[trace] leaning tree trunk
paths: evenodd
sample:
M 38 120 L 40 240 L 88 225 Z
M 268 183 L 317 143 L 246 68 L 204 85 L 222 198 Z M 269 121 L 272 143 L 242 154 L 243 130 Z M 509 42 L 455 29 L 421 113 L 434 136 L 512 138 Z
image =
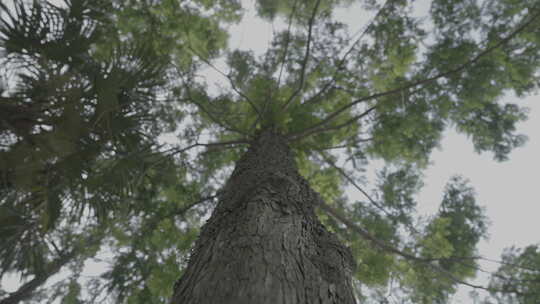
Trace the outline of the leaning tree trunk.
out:
M 299 175 L 293 156 L 283 137 L 272 131 L 261 132 L 244 156 L 237 162 L 236 167 L 225 187 L 217 207 L 203 228 L 184 274 L 176 284 L 171 304 L 240 304 L 245 303 L 270 304 L 312 304 L 321 303 L 350 304 L 355 303 L 351 283 L 351 275 L 354 263 L 350 252 L 318 221 L 313 209 L 320 197 L 311 189 L 306 180 Z

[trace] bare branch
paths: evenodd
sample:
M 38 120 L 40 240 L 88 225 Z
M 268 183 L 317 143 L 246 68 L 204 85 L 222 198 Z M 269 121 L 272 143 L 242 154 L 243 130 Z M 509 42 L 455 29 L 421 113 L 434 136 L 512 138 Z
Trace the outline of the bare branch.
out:
M 29 298 L 33 295 L 37 288 L 46 282 L 50 277 L 58 272 L 65 265 L 71 261 L 74 256 L 73 254 L 61 257 L 50 264 L 48 268 L 43 274 L 37 275 L 31 280 L 27 282 L 21 286 L 15 291 L 8 294 L 8 296 L 0 300 L 0 304 L 15 304 L 20 302 Z
M 307 137 L 311 135 L 316 133 L 327 132 L 333 130 L 337 130 L 350 125 L 366 116 L 374 110 L 376 109 L 377 105 L 371 107 L 362 113 L 351 118 L 345 122 L 339 125 L 333 126 L 324 127 L 325 123 L 325 120 L 299 132 L 287 135 L 288 140 L 292 141 Z
M 281 80 L 283 71 L 285 64 L 290 43 L 290 40 L 293 17 L 295 16 L 298 0 L 295 0 L 293 6 L 292 11 L 289 17 L 288 25 L 286 33 L 286 41 L 281 62 L 280 70 L 277 82 L 277 85 L 274 92 L 278 92 L 280 85 Z M 271 102 L 273 97 L 272 92 L 268 92 L 265 99 L 263 106 L 261 115 L 257 117 L 250 127 L 250 130 L 253 130 L 262 118 L 267 113 L 269 103 Z
M 191 102 L 204 113 L 214 122 L 226 130 L 232 132 L 240 134 L 247 137 L 250 135 L 237 128 L 224 118 L 220 119 L 209 110 L 200 103 L 194 98 L 193 97 L 191 93 L 191 90 L 188 84 L 186 84 L 184 80 L 184 86 L 186 90 L 188 99 Z
M 480 256 L 476 257 L 472 257 L 475 259 L 484 260 L 489 262 L 496 263 L 502 265 L 508 266 L 525 270 L 529 271 L 540 272 L 540 269 L 537 269 L 529 267 L 524 267 L 524 266 L 513 263 L 506 262 L 498 260 L 488 258 Z
M 354 231 L 359 234 L 363 238 L 373 243 L 377 247 L 389 253 L 397 254 L 410 260 L 424 262 L 429 262 L 429 260 L 424 259 L 402 251 L 378 239 L 363 228 L 354 223 L 348 219 L 335 209 L 331 207 L 327 204 L 321 198 L 318 202 L 319 207 L 327 213 L 338 220 L 344 224 L 350 229 Z
M 171 149 L 164 152 L 166 153 L 173 152 L 169 155 L 174 155 L 182 153 L 187 151 L 193 148 L 201 146 L 206 147 L 226 146 L 230 145 L 243 144 L 250 144 L 250 140 L 239 139 L 241 140 L 234 140 L 221 142 L 205 143 L 195 143 L 191 145 L 184 148 L 178 149 Z
M 283 54 L 283 58 L 281 64 L 280 71 L 278 76 L 277 87 L 276 89 L 279 89 L 280 84 L 283 71 L 286 60 L 287 55 L 290 42 L 290 40 L 291 30 L 293 17 L 296 11 L 296 6 L 299 0 L 295 0 L 292 11 L 289 17 L 289 19 L 287 31 L 287 39 L 284 52 Z
M 322 151 L 338 149 L 342 149 L 350 147 L 352 145 L 354 145 L 360 143 L 372 141 L 374 139 L 372 137 L 368 138 L 359 138 L 353 141 L 350 140 L 350 138 L 343 141 L 341 141 L 346 143 L 344 144 L 334 146 L 322 147 L 316 147 L 315 150 Z M 351 137 L 351 138 L 357 135 L 355 133 L 355 135 Z
M 375 21 L 382 13 L 386 7 L 391 1 L 387 0 L 385 3 L 377 13 L 365 27 L 358 38 L 356 39 L 339 61 L 336 67 L 337 67 L 332 76 L 332 79 L 325 84 L 321 90 L 320 90 L 313 96 L 305 102 L 307 103 L 315 101 L 323 94 L 335 83 L 337 75 L 344 69 L 346 60 L 347 58 L 352 52 L 356 46 L 363 38 L 369 29 L 371 28 Z
M 357 184 L 355 180 L 351 177 L 341 168 L 334 163 L 324 152 L 320 151 L 318 151 L 319 155 L 323 158 L 324 161 L 335 169 L 352 185 L 359 191 L 367 198 L 369 202 L 382 212 L 388 216 L 391 216 L 386 209 L 379 204 L 365 191 Z
M 84 248 L 77 246 L 73 248 L 70 252 L 61 255 L 44 266 L 44 270 L 42 273 L 36 274 L 34 278 L 21 286 L 15 291 L 11 293 L 8 293 L 6 297 L 0 299 L 0 304 L 15 304 L 30 298 L 38 288 L 42 285 L 52 276 L 57 273 L 66 265 L 78 257 L 78 255 L 83 255 L 85 254 L 81 251 L 89 246 L 97 245 L 101 240 L 102 235 L 91 235 L 83 239 L 85 240 L 79 244 L 84 244 Z
M 182 216 L 184 216 L 186 212 L 193 208 L 194 207 L 204 202 L 217 198 L 222 191 L 218 191 L 214 194 L 209 196 L 203 197 L 199 199 L 184 206 L 175 209 L 168 213 L 165 217 Z
M 318 0 L 314 8 L 311 16 L 309 22 L 308 31 L 308 35 L 305 53 L 301 68 L 300 77 L 300 83 L 298 87 L 289 98 L 282 107 L 282 111 L 286 111 L 289 105 L 296 96 L 303 90 L 305 79 L 305 73 L 307 65 L 309 59 L 311 42 L 312 41 L 313 27 L 315 19 L 321 0 Z
M 257 114 L 260 118 L 261 114 L 258 108 L 252 100 L 240 90 L 237 88 L 233 80 L 230 75 L 227 74 L 220 70 L 207 59 L 203 57 L 194 49 L 190 46 L 188 44 L 187 49 L 190 51 L 195 55 L 202 61 L 205 63 L 214 70 L 226 78 L 227 78 L 234 92 L 235 92 L 240 96 L 246 100 L 250 105 L 256 114 Z

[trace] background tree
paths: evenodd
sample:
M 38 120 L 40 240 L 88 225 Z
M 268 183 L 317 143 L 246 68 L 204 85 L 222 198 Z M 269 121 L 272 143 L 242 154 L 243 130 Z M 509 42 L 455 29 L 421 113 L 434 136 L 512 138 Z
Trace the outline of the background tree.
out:
M 2 222 L 0 254 L 2 274 L 14 272 L 31 279 L 32 284 L 22 286 L 20 290 L 1 301 L 8 303 L 30 297 L 45 280 L 58 271 L 61 266 L 72 265 L 76 274 L 86 258 L 95 255 L 101 244 L 106 244 L 105 236 L 114 235 L 121 240 L 121 231 L 130 231 L 124 226 L 114 227 L 110 219 L 133 218 L 138 211 L 143 219 L 144 211 L 157 195 L 156 185 L 165 186 L 164 182 L 168 177 L 184 189 L 190 189 L 189 183 L 178 183 L 185 175 L 185 169 L 178 171 L 170 154 L 161 153 L 157 138 L 161 132 L 174 129 L 183 116 L 179 108 L 171 102 L 167 81 L 168 65 L 172 58 L 186 65 L 191 65 L 189 56 L 180 57 L 180 40 L 163 30 L 151 41 L 152 25 L 162 28 L 178 28 L 179 14 L 190 17 L 189 25 L 196 29 L 190 32 L 192 42 L 203 37 L 210 50 L 215 46 L 207 42 L 215 25 L 210 19 L 200 17 L 196 11 L 187 12 L 171 2 L 154 4 L 101 1 L 71 1 L 56 5 L 45 2 L 35 2 L 29 5 L 17 0 L 12 7 L 2 6 L 2 40 L 5 88 L 1 97 L 1 125 L 2 147 L 0 163 L 2 199 L 1 212 Z M 149 214 L 157 218 L 167 212 L 170 217 L 182 215 L 183 202 L 179 199 L 177 206 L 170 205 L 160 213 L 153 209 Z M 191 199 L 195 194 L 186 191 L 169 189 L 175 200 L 183 193 Z M 225 33 L 217 31 L 213 44 L 224 44 Z M 58 290 L 79 288 L 75 279 L 65 286 L 54 286 Z M 79 249 L 73 247 L 87 239 L 94 240 Z M 164 47 L 165 38 L 178 42 Z M 145 11 L 135 5 L 148 5 Z M 171 32 L 178 37 L 186 33 Z M 143 10 L 143 16 L 133 16 Z M 223 9 L 220 13 L 230 18 Z
M 496 160 L 504 160 L 512 149 L 524 143 L 524 138 L 515 132 L 515 123 L 526 118 L 524 109 L 500 99 L 510 89 L 521 97 L 538 87 L 539 10 L 536 1 L 431 1 L 430 20 L 423 22 L 413 16 L 407 1 L 363 2 L 364 8 L 376 16 L 356 36 L 332 16 L 332 8 L 352 1 L 257 1 L 259 16 L 286 24 L 263 56 L 240 50 L 227 50 L 223 22 L 239 21 L 239 3 L 228 1 L 69 1 L 60 6 L 37 1 L 28 6 L 16 0 L 14 11 L 2 3 L 1 45 L 7 86 L 0 99 L 2 149 L 0 156 L 1 187 L 0 274 L 18 273 L 30 280 L 19 291 L 3 296 L 3 304 L 22 299 L 37 301 L 59 297 L 65 302 L 100 301 L 112 295 L 115 302 L 166 302 L 173 292 L 173 284 L 186 265 L 186 259 L 202 221 L 213 208 L 217 198 L 223 203 L 227 194 L 220 192 L 236 161 L 267 129 L 272 129 L 292 151 L 299 172 L 320 195 L 318 219 L 353 251 L 355 296 L 365 301 L 386 300 L 381 291 L 390 286 L 405 303 L 446 303 L 460 284 L 487 289 L 496 297 L 509 297 L 521 304 L 534 298 L 534 279 L 520 290 L 515 287 L 526 273 L 504 264 L 488 287 L 469 284 L 478 266 L 475 246 L 486 233 L 485 219 L 467 182 L 457 177 L 449 182 L 438 215 L 422 222 L 415 218 L 415 194 L 421 186 L 421 175 L 445 128 L 453 127 L 471 138 L 477 151 L 493 151 Z M 85 260 L 100 250 L 112 251 L 112 267 L 104 276 L 82 283 L 76 278 L 56 283 L 53 293 L 42 284 L 63 266 L 77 273 Z M 379 158 L 388 163 L 371 191 L 362 180 L 364 166 Z M 216 70 L 227 83 L 217 87 L 201 77 L 204 68 Z M 342 193 L 348 183 L 365 196 L 363 201 L 349 202 Z M 157 137 L 172 133 L 178 139 L 166 145 Z

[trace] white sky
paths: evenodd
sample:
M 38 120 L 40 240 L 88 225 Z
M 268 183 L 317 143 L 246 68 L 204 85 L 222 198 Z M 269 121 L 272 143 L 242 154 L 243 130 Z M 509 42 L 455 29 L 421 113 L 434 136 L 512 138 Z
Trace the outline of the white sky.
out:
M 537 160 L 540 154 L 540 106 L 537 102 L 538 96 L 533 96 L 523 100 L 518 100 L 510 96 L 505 101 L 518 103 L 530 108 L 529 120 L 519 125 L 519 132 L 528 135 L 529 140 L 525 146 L 511 152 L 509 161 L 496 163 L 488 152 L 478 156 L 473 150 L 472 143 L 464 136 L 448 130 L 441 145 L 443 149 L 434 151 L 432 158 L 433 163 L 425 172 L 425 185 L 419 196 L 419 211 L 424 214 L 432 213 L 436 210 L 441 200 L 444 186 L 452 175 L 459 174 L 469 178 L 476 191 L 478 202 L 485 207 L 491 223 L 490 232 L 491 238 L 487 241 L 482 241 L 479 247 L 481 255 L 493 259 L 499 259 L 502 249 L 514 245 L 520 247 L 539 242 L 540 238 L 536 232 L 540 231 L 540 221 L 537 220 L 540 209 L 537 199 L 540 186 L 540 166 Z M 247 11 L 241 24 L 230 27 L 231 38 L 230 48 L 252 49 L 260 55 L 267 47 L 273 32 L 272 26 L 255 17 L 252 10 Z M 339 20 L 349 24 L 351 32 L 355 32 L 371 19 L 355 8 L 338 10 Z M 471 288 L 462 288 L 452 303 L 470 303 L 467 293 Z M 15 278 L 2 281 L 2 289 L 12 291 L 19 285 Z M 493 270 L 498 266 L 493 264 L 484 264 L 484 269 Z M 276 22 L 274 30 L 283 29 L 285 26 Z M 253 7 L 251 1 L 245 0 L 245 7 Z M 95 269 L 86 269 L 97 274 Z

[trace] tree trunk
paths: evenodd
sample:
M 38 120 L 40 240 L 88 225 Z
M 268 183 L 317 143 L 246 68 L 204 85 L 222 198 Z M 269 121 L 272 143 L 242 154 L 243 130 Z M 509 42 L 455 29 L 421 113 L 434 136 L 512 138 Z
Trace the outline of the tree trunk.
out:
M 272 131 L 261 132 L 248 151 L 237 163 L 234 171 L 224 188 L 217 207 L 202 230 L 184 274 L 176 284 L 171 304 L 240 304 L 245 303 L 270 304 L 313 304 L 320 303 L 351 304 L 356 303 L 352 292 L 351 279 L 354 263 L 350 252 L 318 220 L 313 209 L 320 197 L 309 186 L 306 180 L 299 175 L 293 156 L 283 137 Z

